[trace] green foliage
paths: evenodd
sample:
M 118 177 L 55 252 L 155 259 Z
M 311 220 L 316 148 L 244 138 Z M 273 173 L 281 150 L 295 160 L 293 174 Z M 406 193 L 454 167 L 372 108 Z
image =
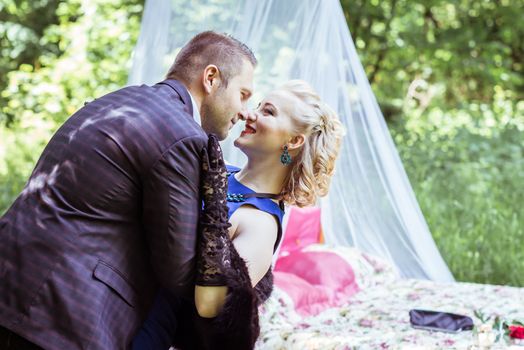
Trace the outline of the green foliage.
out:
M 520 243 L 524 238 L 524 211 L 520 203 L 524 197 L 524 80 L 523 68 L 524 52 L 524 22 L 515 20 L 524 14 L 524 0 L 497 0 L 491 1 L 462 0 L 456 1 L 428 0 L 411 1 L 405 0 L 341 0 L 351 32 L 368 77 L 386 118 L 422 210 L 443 257 L 458 280 L 524 286 L 524 254 Z
M 389 125 L 420 205 L 443 257 L 459 280 L 524 286 L 523 268 L 524 254 L 520 243 L 524 237 L 524 210 L 520 204 L 524 195 L 524 74 L 524 22 L 518 20 L 524 13 L 524 0 L 453 0 L 341 0 L 358 52 Z M 0 213 L 4 212 L 22 188 L 43 148 L 57 127 L 86 102 L 125 85 L 132 50 L 136 42 L 144 0 L 1 0 L 0 12 Z M 194 14 L 194 4 L 188 1 L 172 0 L 180 10 L 201 22 L 176 23 L 191 31 L 196 31 L 229 0 L 217 0 L 211 3 L 205 14 Z M 219 20 L 228 21 L 235 12 L 232 6 Z M 267 41 L 260 50 L 270 50 L 274 43 Z
M 431 0 L 392 0 L 386 1 L 370 0 L 341 0 L 351 32 L 370 81 L 387 118 L 401 117 L 403 98 L 406 93 L 416 96 L 422 108 L 436 106 L 459 107 L 472 103 L 493 103 L 493 86 L 499 86 L 506 91 L 513 91 L 515 102 L 524 98 L 524 44 L 520 38 L 524 37 L 524 25 L 515 19 L 524 14 L 524 0 L 500 0 L 488 1 L 466 0 L 453 1 Z
M 116 0 L 112 1 L 92 0 L 71 0 L 58 3 L 54 15 L 48 17 L 48 21 L 38 42 L 53 44 L 58 49 L 47 51 L 41 49 L 36 60 L 37 64 L 21 63 L 18 68 L 7 73 L 7 84 L 0 96 L 7 102 L 0 107 L 0 120 L 9 120 L 9 123 L 0 123 L 0 211 L 4 212 L 24 185 L 40 153 L 52 134 L 63 121 L 88 101 L 125 85 L 130 65 L 130 57 L 139 32 L 140 18 L 143 7 L 143 0 Z M 18 11 L 18 4 L 24 9 L 24 13 L 38 13 L 47 2 L 41 1 L 12 3 L 11 11 Z M 13 67 L 2 63 L 1 69 L 8 70 Z M 56 17 L 58 22 L 54 23 Z
M 443 110 L 435 108 L 425 112 L 423 118 L 410 118 L 405 122 L 400 122 L 391 128 L 398 149 L 422 210 L 443 257 L 458 280 L 524 286 L 524 277 L 521 272 L 524 256 L 520 243 L 524 235 L 524 209 L 520 204 L 524 195 L 524 147 L 523 143 L 524 125 L 524 103 L 521 102 L 513 113 L 520 116 L 497 121 L 477 114 L 482 113 L 475 105 L 471 105 L 469 110 Z M 498 100 L 497 104 L 512 106 L 507 102 Z
M 56 40 L 45 40 L 42 35 L 47 27 L 58 22 L 58 17 L 56 12 L 59 2 L 58 0 L 4 0 L 0 5 L 0 91 L 3 91 L 8 83 L 8 72 L 18 70 L 30 70 L 41 65 L 40 55 L 56 56 L 60 52 Z M 9 123 L 14 119 L 14 114 L 0 113 L 0 122 Z M 2 94 L 0 98 L 0 106 L 5 105 L 9 100 Z

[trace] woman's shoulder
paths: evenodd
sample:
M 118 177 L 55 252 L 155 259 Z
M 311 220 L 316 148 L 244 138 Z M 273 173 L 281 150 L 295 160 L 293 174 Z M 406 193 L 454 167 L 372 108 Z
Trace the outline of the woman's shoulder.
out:
M 274 215 L 249 204 L 239 207 L 235 213 L 235 220 L 238 226 L 239 231 L 248 232 L 253 235 L 258 235 L 274 241 L 278 232 L 278 222 Z

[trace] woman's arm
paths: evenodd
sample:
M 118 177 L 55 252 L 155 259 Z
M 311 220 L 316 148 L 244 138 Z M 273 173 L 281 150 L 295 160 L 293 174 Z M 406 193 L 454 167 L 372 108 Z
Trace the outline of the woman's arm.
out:
M 261 280 L 271 266 L 272 260 L 273 248 L 277 237 L 278 227 L 276 220 L 271 214 L 257 209 L 251 206 L 244 206 L 235 211 L 231 218 L 231 222 L 235 228 L 233 235 L 233 244 L 239 255 L 246 263 L 248 270 L 251 283 L 253 287 Z M 225 302 L 228 290 L 226 286 L 203 286 L 195 285 L 195 302 L 198 313 L 201 317 L 209 318 L 216 317 L 221 310 Z

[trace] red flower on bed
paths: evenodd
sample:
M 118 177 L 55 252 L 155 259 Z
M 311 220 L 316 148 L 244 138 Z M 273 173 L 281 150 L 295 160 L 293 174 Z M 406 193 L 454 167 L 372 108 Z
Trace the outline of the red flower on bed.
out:
M 513 338 L 522 339 L 524 339 L 524 326 L 518 325 L 510 325 L 509 328 L 509 336 Z

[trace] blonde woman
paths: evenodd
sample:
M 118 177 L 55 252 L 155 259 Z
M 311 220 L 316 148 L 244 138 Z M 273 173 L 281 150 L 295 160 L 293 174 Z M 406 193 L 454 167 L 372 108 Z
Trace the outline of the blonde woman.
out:
M 317 198 L 327 194 L 344 131 L 336 115 L 304 81 L 292 80 L 268 94 L 253 112 L 252 118 L 247 118 L 246 127 L 234 144 L 249 158 L 246 166 L 241 169 L 224 165 L 217 139 L 211 135 L 202 173 L 202 188 L 204 207 L 202 211 L 194 301 L 176 299 L 161 290 L 146 321 L 133 341 L 133 349 L 165 349 L 174 344 L 181 349 L 252 349 L 259 334 L 257 307 L 270 296 L 272 288 L 271 262 L 273 254 L 281 239 L 284 204 L 302 207 L 315 204 Z

